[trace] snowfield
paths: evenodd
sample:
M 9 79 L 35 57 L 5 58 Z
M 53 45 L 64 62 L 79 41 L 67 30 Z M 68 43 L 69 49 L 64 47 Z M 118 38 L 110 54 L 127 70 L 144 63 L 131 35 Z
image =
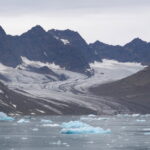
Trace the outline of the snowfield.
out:
M 95 62 L 89 66 L 94 70 L 94 75 L 91 77 L 87 77 L 86 75 L 79 73 L 68 71 L 54 64 L 44 63 L 36 61 L 31 61 L 24 57 L 22 57 L 23 63 L 15 68 L 8 67 L 0 64 L 0 77 L 1 81 L 5 84 L 11 89 L 28 96 L 42 99 L 46 102 L 50 102 L 57 106 L 58 105 L 63 107 L 64 105 L 69 107 L 70 104 L 74 104 L 79 105 L 86 108 L 89 108 L 98 112 L 98 114 L 105 113 L 111 114 L 115 111 L 114 106 L 123 109 L 127 109 L 112 101 L 107 101 L 103 97 L 101 98 L 91 94 L 88 90 L 89 87 L 108 82 L 117 80 L 126 77 L 135 73 L 141 70 L 145 67 L 140 64 L 136 63 L 121 63 L 116 61 L 110 60 L 103 60 L 103 62 Z M 55 110 L 59 115 L 62 112 L 55 108 L 54 112 Z M 53 107 L 48 109 L 54 109 Z

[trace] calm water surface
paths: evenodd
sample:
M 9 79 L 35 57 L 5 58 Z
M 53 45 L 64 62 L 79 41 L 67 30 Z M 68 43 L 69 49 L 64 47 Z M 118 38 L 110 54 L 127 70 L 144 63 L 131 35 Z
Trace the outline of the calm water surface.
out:
M 126 150 L 150 150 L 150 115 L 142 116 L 130 116 L 122 115 L 120 116 L 114 116 L 100 117 L 98 116 L 91 119 L 93 117 L 83 116 L 68 116 L 34 117 L 28 119 L 31 120 L 27 123 L 20 123 L 16 122 L 21 118 L 16 118 L 15 121 L 8 122 L 4 121 L 0 121 L 0 150 L 68 150 Z M 76 135 L 61 134 L 60 132 L 62 128 L 60 127 L 61 123 L 70 121 L 75 120 L 84 122 L 95 127 L 101 127 L 104 129 L 110 129 L 112 133 L 106 134 L 74 134 Z M 41 121 L 43 119 L 52 120 L 52 123 Z

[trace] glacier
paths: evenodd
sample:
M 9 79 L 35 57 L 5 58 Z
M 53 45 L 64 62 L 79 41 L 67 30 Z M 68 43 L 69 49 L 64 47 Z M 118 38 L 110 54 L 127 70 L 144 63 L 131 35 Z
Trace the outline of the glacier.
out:
M 18 93 L 31 97 L 41 99 L 41 101 L 34 101 L 37 105 L 41 105 L 45 110 L 38 109 L 34 109 L 31 111 L 31 115 L 36 113 L 41 114 L 46 114 L 45 109 L 47 109 L 55 113 L 60 115 L 64 113 L 62 109 L 66 109 L 73 105 L 83 108 L 89 109 L 91 112 L 89 113 L 104 114 L 114 114 L 117 110 L 113 108 L 119 108 L 119 111 L 129 112 L 128 108 L 125 108 L 120 104 L 114 101 L 110 101 L 109 98 L 100 97 L 90 94 L 89 87 L 94 86 L 101 84 L 118 80 L 133 74 L 143 69 L 145 66 L 138 63 L 121 63 L 116 61 L 110 60 L 104 60 L 101 62 L 95 62 L 90 64 L 91 69 L 94 70 L 94 75 L 90 77 L 84 74 L 69 71 L 57 65 L 53 64 L 36 61 L 32 61 L 24 57 L 21 57 L 23 63 L 15 68 L 10 67 L 0 64 L 0 77 L 4 76 L 8 80 L 4 81 L 1 77 L 0 80 L 12 90 Z M 43 71 L 44 69 L 44 73 L 37 71 Z M 63 76 L 63 80 L 59 79 Z M 14 102 L 13 106 L 17 106 Z M 41 68 L 45 66 L 47 68 Z

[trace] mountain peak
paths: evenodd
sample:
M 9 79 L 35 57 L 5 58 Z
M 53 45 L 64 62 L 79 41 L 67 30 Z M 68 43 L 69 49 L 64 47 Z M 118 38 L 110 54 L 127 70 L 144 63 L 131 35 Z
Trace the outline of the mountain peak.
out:
M 131 41 L 131 42 L 140 43 L 138 42 L 142 43 L 145 43 L 145 41 L 143 41 L 143 40 L 139 38 L 136 38 Z
M 79 33 L 75 31 L 69 29 L 63 30 L 52 29 L 48 31 L 49 33 L 61 36 L 61 35 L 70 36 L 76 36 L 74 35 L 79 36 Z
M 144 45 L 148 42 L 141 40 L 143 39 L 137 38 L 134 39 L 130 42 L 125 45 L 126 47 L 135 46 L 139 46 L 144 44 Z
M 3 28 L 2 27 L 1 25 L 0 27 L 0 36 L 2 36 L 6 35 L 6 34 Z
M 37 26 L 32 27 L 31 30 L 36 31 L 40 31 L 45 32 L 45 30 L 43 29 L 44 28 L 39 25 L 35 25 Z
M 101 46 L 108 45 L 104 43 L 99 41 L 100 40 L 98 40 L 93 43 L 96 45 Z
M 35 25 L 37 26 L 32 27 L 30 30 L 25 33 L 21 34 L 23 35 L 27 35 L 31 34 L 37 36 L 43 34 L 47 33 L 46 32 L 40 25 Z

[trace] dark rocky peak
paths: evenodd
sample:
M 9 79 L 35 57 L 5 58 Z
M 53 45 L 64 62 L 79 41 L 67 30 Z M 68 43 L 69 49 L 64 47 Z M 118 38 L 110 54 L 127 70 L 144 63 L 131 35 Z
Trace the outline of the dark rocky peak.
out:
M 97 46 L 95 47 L 100 47 L 109 46 L 109 45 L 104 43 L 97 40 L 96 42 L 92 43 L 89 44 L 90 47 Z
M 53 35 L 62 36 L 79 36 L 79 33 L 71 30 L 69 29 L 63 30 L 59 30 L 54 29 L 47 31 Z
M 147 42 L 140 39 L 140 38 L 136 38 L 134 39 L 130 42 L 125 45 L 125 47 L 133 48 L 131 47 L 135 48 L 133 47 L 139 47 L 143 46 L 147 44 Z
M 3 28 L 2 27 L 1 25 L 0 27 L 0 37 L 2 37 L 6 35 L 6 34 Z
M 22 34 L 21 36 L 26 36 L 30 35 L 35 36 L 41 36 L 46 34 L 46 31 L 39 25 L 37 25 L 33 27 L 28 31 Z
M 53 30 L 49 30 L 48 33 L 49 33 L 55 37 L 55 38 L 60 39 L 67 39 L 71 44 L 78 45 L 76 44 L 83 45 L 87 45 L 86 41 L 84 40 L 78 32 L 67 29 L 65 30 L 61 30 L 51 29 Z

